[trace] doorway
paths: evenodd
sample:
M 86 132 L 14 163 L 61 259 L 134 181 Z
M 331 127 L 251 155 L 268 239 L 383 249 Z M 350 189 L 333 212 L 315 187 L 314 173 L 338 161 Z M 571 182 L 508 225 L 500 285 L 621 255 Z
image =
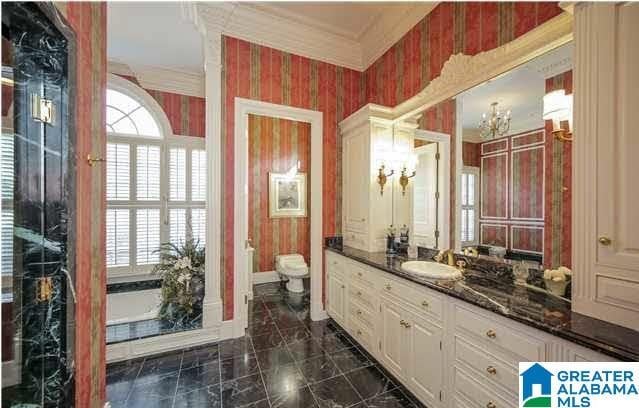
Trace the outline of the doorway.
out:
M 307 208 L 309 218 L 310 234 L 311 320 L 320 320 L 327 317 L 323 302 L 322 250 L 323 246 L 322 229 L 322 182 L 323 168 L 322 142 L 323 128 L 321 112 L 240 98 L 235 98 L 235 196 L 236 202 L 234 216 L 235 220 L 234 235 L 234 311 L 233 337 L 243 336 L 248 322 L 248 311 L 247 306 L 252 283 L 251 277 L 253 249 L 249 240 L 249 196 L 248 192 L 249 134 L 249 115 L 254 115 L 291 120 L 310 124 L 310 178 L 307 182 L 310 191 Z

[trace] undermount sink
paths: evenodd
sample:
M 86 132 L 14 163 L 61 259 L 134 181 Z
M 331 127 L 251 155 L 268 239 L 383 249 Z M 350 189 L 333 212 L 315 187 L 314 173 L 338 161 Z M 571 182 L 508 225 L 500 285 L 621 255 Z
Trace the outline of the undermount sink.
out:
M 406 272 L 422 277 L 434 279 L 441 279 L 452 280 L 460 278 L 462 275 L 460 271 L 456 268 L 451 266 L 439 263 L 424 261 L 409 261 L 401 263 L 401 268 Z

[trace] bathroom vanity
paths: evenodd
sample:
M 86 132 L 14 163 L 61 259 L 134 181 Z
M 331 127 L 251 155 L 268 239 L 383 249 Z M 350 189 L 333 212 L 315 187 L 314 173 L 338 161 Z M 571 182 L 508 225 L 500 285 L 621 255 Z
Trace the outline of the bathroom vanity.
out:
M 387 256 L 383 253 L 369 252 L 345 246 L 329 244 L 325 250 L 327 299 L 327 313 L 337 322 L 391 373 L 429 407 L 479 407 L 496 408 L 517 406 L 518 384 L 518 363 L 530 361 L 600 361 L 637 360 L 639 356 L 639 340 L 635 331 L 571 312 L 569 302 L 546 292 L 516 285 L 502 276 L 500 271 L 465 269 L 462 280 L 440 281 L 421 278 L 403 271 L 400 264 L 408 259 Z

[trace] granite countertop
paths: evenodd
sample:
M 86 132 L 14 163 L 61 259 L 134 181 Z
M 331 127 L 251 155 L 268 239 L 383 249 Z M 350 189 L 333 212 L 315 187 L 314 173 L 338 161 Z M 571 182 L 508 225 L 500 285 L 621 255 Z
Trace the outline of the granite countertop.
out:
M 639 361 L 639 332 L 571 311 L 571 302 L 541 289 L 529 286 L 518 285 L 513 282 L 512 273 L 508 275 L 486 271 L 484 267 L 468 268 L 464 271 L 463 279 L 455 281 L 440 281 L 422 278 L 401 270 L 401 263 L 409 259 L 401 256 L 387 257 L 384 252 L 372 253 L 329 242 L 326 248 L 331 251 L 459 299 L 527 325 L 624 361 Z M 419 257 L 420 260 L 433 261 L 428 257 Z

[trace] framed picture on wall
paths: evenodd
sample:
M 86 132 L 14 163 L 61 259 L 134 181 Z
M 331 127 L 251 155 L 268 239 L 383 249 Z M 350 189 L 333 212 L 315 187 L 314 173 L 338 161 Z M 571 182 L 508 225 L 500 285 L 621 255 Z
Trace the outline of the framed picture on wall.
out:
M 269 218 L 280 218 L 307 217 L 306 188 L 306 174 L 299 173 L 292 177 L 284 173 L 269 173 Z

